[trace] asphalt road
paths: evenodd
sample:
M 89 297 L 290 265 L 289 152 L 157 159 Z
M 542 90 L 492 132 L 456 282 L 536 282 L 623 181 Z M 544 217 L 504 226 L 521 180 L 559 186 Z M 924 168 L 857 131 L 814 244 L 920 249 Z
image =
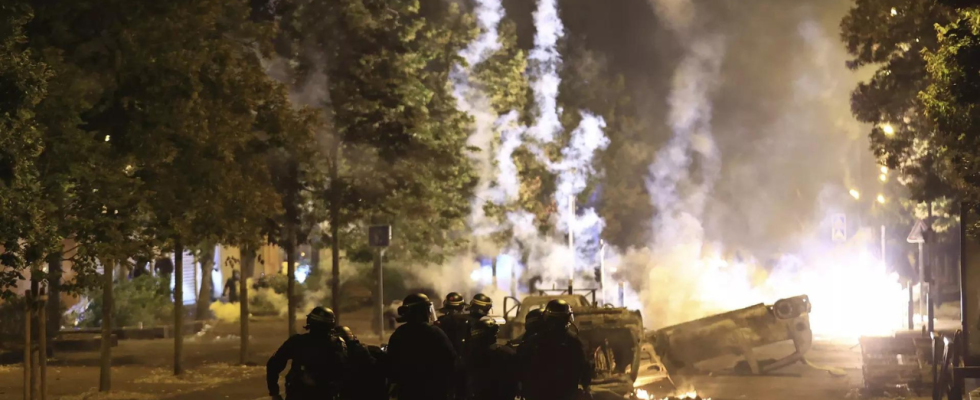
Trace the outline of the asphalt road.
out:
M 287 329 L 280 319 L 254 321 L 252 325 L 252 366 L 238 366 L 238 340 L 234 335 L 237 325 L 220 323 L 204 335 L 185 339 L 187 373 L 182 378 L 173 378 L 170 373 L 172 358 L 172 340 L 124 341 L 114 349 L 113 396 L 102 396 L 95 393 L 98 382 L 98 352 L 66 354 L 51 361 L 49 399 L 58 400 L 132 399 L 137 400 L 171 399 L 176 400 L 264 399 L 266 391 L 264 381 L 264 362 L 285 338 Z M 858 399 L 858 389 L 862 386 L 860 350 L 855 341 L 825 340 L 817 339 L 808 355 L 809 361 L 814 365 L 842 369 L 844 376 L 834 376 L 826 371 L 802 364 L 796 364 L 767 376 L 748 376 L 735 374 L 734 368 L 737 357 L 725 357 L 698 364 L 701 372 L 675 382 L 685 390 L 695 390 L 704 397 L 720 400 L 805 400 Z M 18 365 L 0 366 L 0 399 L 21 399 L 22 371 Z M 641 376 L 642 388 L 649 391 L 653 398 L 663 398 L 675 390 L 667 380 L 655 381 L 663 375 L 653 371 L 645 371 Z M 756 349 L 759 359 L 777 358 L 792 353 L 792 344 L 787 342 Z M 347 323 L 357 326 L 359 331 L 367 330 L 367 322 L 347 319 Z M 365 335 L 364 340 L 374 342 L 378 340 Z

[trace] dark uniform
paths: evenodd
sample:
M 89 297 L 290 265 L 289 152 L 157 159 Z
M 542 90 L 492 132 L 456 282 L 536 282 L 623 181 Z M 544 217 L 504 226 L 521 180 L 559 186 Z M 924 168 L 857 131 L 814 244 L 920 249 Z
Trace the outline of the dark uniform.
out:
M 554 300 L 546 307 L 544 324 L 540 332 L 526 338 L 524 342 L 518 349 L 518 358 L 521 368 L 521 393 L 526 400 L 570 400 L 577 398 L 579 385 L 587 394 L 591 383 L 591 367 L 586 357 L 582 342 L 567 329 L 571 319 L 571 309 L 565 301 Z
M 336 329 L 336 334 L 343 339 L 347 347 L 348 362 L 346 368 L 340 397 L 344 400 L 373 400 L 386 399 L 387 391 L 383 373 L 377 367 L 377 362 L 367 347 L 361 344 L 349 327 L 341 326 Z
M 395 387 L 396 394 L 399 400 L 444 400 L 452 398 L 454 376 L 456 361 L 456 353 L 449 339 L 443 331 L 430 323 L 432 312 L 431 303 L 424 294 L 415 294 L 407 296 L 399 310 L 400 319 L 406 323 L 398 327 L 389 339 L 387 355 L 389 375 Z
M 493 319 L 485 317 L 478 322 L 471 330 L 471 338 L 468 348 L 466 371 L 467 383 L 467 400 L 513 400 L 517 395 L 518 377 L 516 359 L 516 353 L 512 348 L 496 344 L 498 328 Z
M 463 344 L 469 332 L 469 319 L 463 311 L 464 300 L 462 296 L 455 292 L 451 292 L 446 297 L 440 310 L 443 314 L 439 316 L 435 324 L 438 327 L 445 333 L 450 340 L 457 354 L 462 354 L 463 350 Z
M 310 332 L 290 337 L 267 362 L 267 383 L 270 396 L 274 399 L 280 399 L 280 391 L 278 383 L 279 375 L 285 368 L 288 362 L 293 361 L 286 377 L 286 394 L 288 400 L 305 400 L 310 399 L 323 400 L 334 399 L 339 395 L 347 361 L 347 350 L 344 341 L 332 331 L 336 319 L 332 311 L 322 307 L 317 307 L 307 317 L 307 328 Z
M 464 353 L 464 345 L 469 335 L 470 325 L 470 320 L 463 310 L 465 303 L 464 298 L 459 294 L 455 292 L 449 292 L 443 302 L 443 306 L 440 310 L 442 313 L 435 322 L 435 326 L 441 329 L 447 336 L 452 344 L 457 355 L 454 380 L 454 397 L 458 400 L 465 399 L 466 387 L 464 369 L 464 360 L 461 358 Z

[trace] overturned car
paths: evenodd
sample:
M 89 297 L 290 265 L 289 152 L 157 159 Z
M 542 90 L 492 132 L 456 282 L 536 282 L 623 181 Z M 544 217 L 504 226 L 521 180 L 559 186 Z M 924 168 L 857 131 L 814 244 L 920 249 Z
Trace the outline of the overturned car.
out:
M 646 340 L 652 343 L 657 355 L 671 377 L 693 373 L 696 363 L 727 355 L 741 355 L 746 371 L 756 375 L 776 370 L 798 362 L 805 362 L 805 355 L 812 345 L 812 334 L 809 323 L 810 301 L 806 295 L 778 300 L 771 306 L 760 304 L 667 327 L 647 333 Z M 758 347 L 791 339 L 796 349 L 793 353 L 777 360 L 758 360 L 753 350 Z

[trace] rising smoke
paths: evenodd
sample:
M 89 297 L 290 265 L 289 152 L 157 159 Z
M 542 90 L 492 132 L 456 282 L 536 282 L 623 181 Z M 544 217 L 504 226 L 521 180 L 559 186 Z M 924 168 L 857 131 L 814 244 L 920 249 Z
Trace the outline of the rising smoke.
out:
M 829 32 L 841 15 L 813 16 L 805 5 L 759 1 L 746 10 L 690 0 L 649 0 L 664 34 L 658 41 L 672 41 L 678 52 L 662 62 L 673 67 L 666 90 L 645 91 L 644 95 L 666 99 L 665 121 L 653 121 L 666 126 L 670 135 L 657 150 L 645 176 L 634 176 L 637 185 L 645 185 L 655 213 L 649 222 L 650 240 L 643 246 L 626 249 L 606 248 L 607 281 L 626 281 L 625 304 L 642 309 L 647 327 L 661 327 L 753 304 L 806 293 L 814 303 L 813 327 L 816 332 L 832 334 L 877 333 L 899 325 L 904 319 L 901 289 L 872 249 L 877 237 L 873 230 L 854 231 L 846 244 L 829 243 L 829 215 L 847 210 L 847 188 L 864 183 L 856 166 L 873 161 L 852 156 L 867 150 L 858 139 L 863 130 L 850 116 L 845 97 L 855 78 L 842 79 L 844 54 Z M 521 126 L 516 111 L 498 118 L 467 74 L 494 45 L 496 24 L 504 17 L 498 0 L 479 0 L 476 9 L 483 34 L 461 54 L 469 63 L 454 70 L 453 81 L 461 108 L 473 116 L 476 124 L 469 144 L 485 150 L 473 157 L 481 177 L 470 220 L 476 248 L 448 264 L 421 269 L 421 280 L 440 292 L 488 290 L 497 298 L 510 289 L 512 275 L 525 284 L 530 276 L 541 276 L 544 285 L 562 287 L 572 275 L 578 287 L 596 287 L 591 271 L 596 262 L 595 244 L 583 238 L 601 236 L 604 219 L 589 207 L 571 207 L 570 199 L 583 192 L 589 179 L 597 176 L 593 156 L 610 144 L 602 117 L 580 110 L 582 124 L 570 133 L 559 160 L 549 159 L 540 148 L 562 136 L 562 110 L 557 101 L 562 63 L 559 44 L 565 33 L 556 0 L 540 0 L 533 15 L 534 48 L 530 51 L 532 87 L 537 113 L 533 126 Z M 512 155 L 522 146 L 535 154 L 556 178 L 554 235 L 541 235 L 532 213 L 518 209 L 507 214 L 505 221 L 489 220 L 481 210 L 485 202 L 511 206 L 518 197 L 521 182 Z M 778 24 L 760 24 L 758 10 L 776 5 L 785 16 Z M 475 261 L 477 255 L 499 255 L 497 287 L 486 264 Z M 492 232 L 511 230 L 515 242 L 498 247 L 486 239 Z M 571 250 L 561 234 L 580 238 Z M 780 65 L 764 65 L 757 59 L 778 60 Z M 611 290 L 605 289 L 606 300 L 615 304 Z M 730 21 L 714 14 L 731 15 Z

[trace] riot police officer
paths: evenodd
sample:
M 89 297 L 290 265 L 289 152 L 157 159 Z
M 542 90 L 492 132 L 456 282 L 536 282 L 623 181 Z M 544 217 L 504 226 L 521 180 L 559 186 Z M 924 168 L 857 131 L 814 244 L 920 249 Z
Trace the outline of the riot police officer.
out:
M 519 346 L 528 338 L 534 335 L 540 331 L 543 317 L 543 311 L 539 307 L 528 312 L 525 317 L 524 332 L 518 337 L 508 342 L 508 345 L 515 347 Z
M 470 338 L 467 347 L 466 365 L 467 389 L 466 400 L 513 400 L 517 394 L 516 352 L 511 348 L 497 344 L 498 325 L 492 318 L 484 317 L 471 327 Z
M 469 330 L 469 321 L 463 310 L 465 300 L 458 292 L 451 292 L 446 297 L 440 310 L 443 314 L 436 320 L 436 326 L 443 330 L 449 338 L 458 354 L 462 354 L 462 347 Z
M 434 311 L 428 297 L 421 293 L 407 296 L 398 310 L 399 320 L 405 323 L 397 328 L 390 338 L 387 353 L 389 374 L 395 387 L 396 394 L 399 400 L 444 400 L 452 398 L 456 356 L 455 350 L 444 332 L 431 324 L 434 319 Z
M 454 397 L 458 400 L 464 399 L 466 391 L 464 370 L 463 365 L 464 344 L 469 334 L 470 325 L 470 321 L 463 309 L 465 304 L 464 298 L 458 292 L 450 292 L 445 298 L 443 302 L 443 307 L 439 310 L 443 313 L 437 320 L 435 324 L 438 327 L 445 333 L 452 343 L 457 355 L 457 359 L 455 367 L 456 371 Z
M 482 293 L 477 293 L 470 302 L 468 310 L 469 312 L 470 324 L 474 325 L 482 318 L 488 316 L 493 306 L 492 298 Z
M 579 385 L 583 393 L 588 396 L 592 371 L 585 355 L 583 343 L 568 330 L 574 317 L 569 304 L 563 300 L 552 300 L 546 306 L 540 332 L 525 338 L 525 342 L 518 348 L 518 357 L 521 368 L 521 391 L 526 400 L 572 400 L 579 394 Z
M 330 308 L 316 307 L 307 316 L 307 324 L 305 328 L 310 332 L 290 337 L 267 362 L 267 384 L 270 396 L 275 400 L 282 400 L 278 383 L 279 375 L 285 368 L 288 362 L 293 361 L 286 378 L 286 395 L 289 400 L 326 399 L 333 399 L 339 394 L 343 379 L 343 374 L 347 361 L 347 349 L 344 340 L 335 334 L 336 316 Z
M 344 400 L 371 400 L 386 399 L 387 392 L 384 374 L 377 366 L 377 362 L 367 347 L 363 345 L 348 326 L 338 326 L 335 333 L 343 339 L 347 347 L 348 361 L 340 398 Z

